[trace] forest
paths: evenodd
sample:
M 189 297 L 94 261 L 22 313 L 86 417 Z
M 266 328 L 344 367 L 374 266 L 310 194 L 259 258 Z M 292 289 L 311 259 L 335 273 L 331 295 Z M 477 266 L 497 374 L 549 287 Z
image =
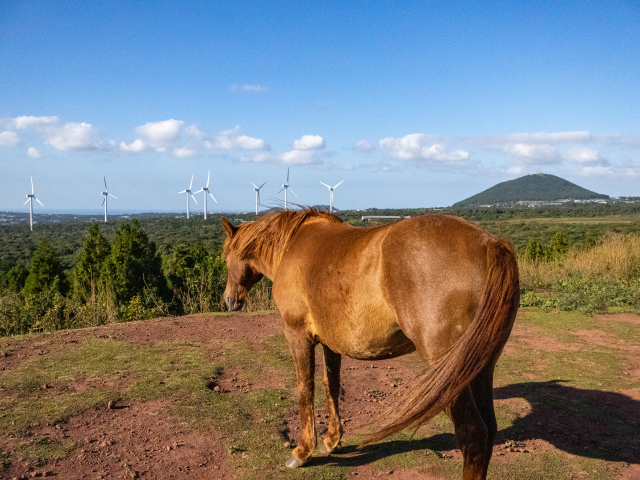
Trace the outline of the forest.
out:
M 26 225 L 7 225 L 0 227 L 0 336 L 87 326 L 170 315 L 179 315 L 223 310 L 222 295 L 226 282 L 226 266 L 220 255 L 225 236 L 220 214 L 216 214 L 205 220 L 201 217 L 186 219 L 173 216 L 151 217 L 108 223 L 41 223 L 31 232 Z M 552 265 L 565 267 L 573 259 L 629 242 L 640 234 L 640 205 L 616 204 L 573 204 L 532 208 L 418 209 L 369 209 L 365 211 L 341 211 L 336 213 L 345 221 L 357 227 L 373 226 L 384 221 L 362 222 L 362 215 L 389 215 L 408 216 L 442 214 L 457 215 L 479 224 L 491 232 L 512 241 L 520 259 L 522 296 L 526 304 L 557 308 L 561 306 L 591 311 L 618 306 L 636 309 L 640 259 L 634 247 L 623 247 L 630 266 L 617 276 L 607 275 L 607 267 L 600 273 L 551 269 Z M 253 292 L 247 307 L 250 311 L 276 308 L 270 296 L 270 282 L 264 279 Z M 255 220 L 255 214 L 228 214 L 229 219 L 236 223 Z M 571 302 L 565 301 L 568 289 L 573 291 Z

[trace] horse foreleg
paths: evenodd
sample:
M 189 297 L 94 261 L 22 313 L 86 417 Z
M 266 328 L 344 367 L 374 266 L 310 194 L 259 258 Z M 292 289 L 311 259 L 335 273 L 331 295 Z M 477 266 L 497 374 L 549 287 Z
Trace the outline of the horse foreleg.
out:
M 303 334 L 285 328 L 285 335 L 296 366 L 297 386 L 299 398 L 299 405 L 302 434 L 297 447 L 293 450 L 292 455 L 286 462 L 286 467 L 295 468 L 303 465 L 312 454 L 316 446 L 316 436 L 314 412 L 314 379 L 315 367 L 314 344 Z
M 320 449 L 321 453 L 328 454 L 340 449 L 340 442 L 343 432 L 339 414 L 340 369 L 341 367 L 341 355 L 334 352 L 326 346 L 322 344 L 324 357 L 324 372 L 323 383 L 328 404 L 329 418 L 328 433 L 321 444 Z
M 447 409 L 447 413 L 454 423 L 456 438 L 462 453 L 464 462 L 463 469 L 463 480 L 485 480 L 488 466 L 487 456 L 488 450 L 488 429 L 474 400 L 470 387 L 468 386 L 454 399 Z

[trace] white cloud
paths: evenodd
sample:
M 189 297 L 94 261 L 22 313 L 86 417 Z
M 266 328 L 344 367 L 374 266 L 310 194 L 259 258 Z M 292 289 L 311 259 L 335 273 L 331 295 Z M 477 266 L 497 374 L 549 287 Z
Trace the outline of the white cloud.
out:
M 176 142 L 180 138 L 181 129 L 185 122 L 173 119 L 163 121 L 152 122 L 136 127 L 135 130 L 136 134 L 146 139 L 150 142 L 156 144 L 163 144 Z
M 319 161 L 315 158 L 313 150 L 294 150 L 289 152 L 285 153 L 281 156 L 281 163 L 288 165 L 293 165 L 310 164 L 319 163 Z
M 519 133 L 507 135 L 506 138 L 507 142 L 512 143 L 526 143 L 530 144 L 534 143 L 541 144 L 556 144 L 579 143 L 587 142 L 592 139 L 592 135 L 587 131 L 569 131 L 565 132 L 561 132 L 549 133 L 545 132 L 529 133 Z
M 606 176 L 610 176 L 614 174 L 614 172 L 611 168 L 604 166 L 584 166 L 579 173 L 584 176 L 599 176 L 597 177 Z
M 30 157 L 35 158 L 40 158 L 41 156 L 40 152 L 35 148 L 34 147 L 30 147 L 27 152 Z
M 124 151 L 138 152 L 143 150 L 147 147 L 146 146 L 142 139 L 139 138 L 135 140 L 135 141 L 128 145 L 123 142 L 120 145 L 120 149 Z
M 11 131 L 4 131 L 0 133 L 0 146 L 7 146 L 11 147 L 20 144 L 21 140 L 15 132 Z
M 375 150 L 375 147 L 370 143 L 366 140 L 361 140 L 355 144 L 352 148 L 353 151 L 361 153 L 366 153 L 371 152 Z
M 512 145 L 508 145 L 504 147 L 504 151 L 515 157 L 519 160 L 528 163 L 548 164 L 561 163 L 562 160 L 560 155 L 556 149 L 549 145 L 543 144 L 527 144 L 519 143 Z
M 176 157 L 183 158 L 191 158 L 197 156 L 198 152 L 195 149 L 187 147 L 181 147 L 183 148 L 178 148 L 174 149 L 174 154 Z
M 39 128 L 57 125 L 61 123 L 59 117 L 55 116 L 44 116 L 40 117 L 28 116 L 21 116 L 13 119 L 13 125 L 15 129 L 20 129 Z
M 206 138 L 206 135 L 202 131 L 198 129 L 198 128 L 195 124 L 189 126 L 185 129 L 187 133 L 193 136 L 199 140 L 202 140 Z
M 607 166 L 610 164 L 608 160 L 602 157 L 597 150 L 588 148 L 575 148 L 569 150 L 565 156 L 569 160 L 587 166 L 593 166 L 598 165 L 603 166 Z
M 46 138 L 45 143 L 50 145 L 60 150 L 74 150 L 97 149 L 104 148 L 104 143 L 99 139 L 94 127 L 90 124 L 82 122 L 80 123 L 66 123 L 54 129 Z
M 318 135 L 303 135 L 299 140 L 295 140 L 293 146 L 293 150 L 313 150 L 324 149 L 326 146 L 324 139 Z
M 266 152 L 251 156 L 244 156 L 239 159 L 243 162 L 266 163 L 274 163 L 286 165 L 320 165 L 324 163 L 317 155 L 318 152 L 313 150 L 293 150 L 282 154 L 274 154 L 270 152 Z
M 253 92 L 258 93 L 267 91 L 267 88 L 259 85 L 251 84 L 240 86 L 236 84 L 232 84 L 231 86 L 231 90 L 234 91 L 239 91 L 239 90 L 247 92 Z
M 84 122 L 77 122 L 63 123 L 58 116 L 44 116 L 40 117 L 30 116 L 21 116 L 10 120 L 6 123 L 8 127 L 15 130 L 31 130 L 38 134 L 44 140 L 45 144 L 50 145 L 59 150 L 80 150 L 103 149 L 111 148 L 111 143 L 106 143 L 101 139 L 99 134 L 95 127 L 88 123 Z
M 431 160 L 435 161 L 453 163 L 469 159 L 469 152 L 462 150 L 455 150 L 448 153 L 442 144 L 437 143 L 429 146 L 429 139 L 425 134 L 410 134 L 397 139 L 392 137 L 385 138 L 379 141 L 381 148 L 387 150 L 392 157 L 404 160 Z
M 236 135 L 240 128 L 239 125 L 232 129 L 221 132 L 216 137 L 213 142 L 209 141 L 204 142 L 206 147 L 212 149 L 235 150 L 269 150 L 270 147 L 264 140 L 243 135 L 238 136 Z

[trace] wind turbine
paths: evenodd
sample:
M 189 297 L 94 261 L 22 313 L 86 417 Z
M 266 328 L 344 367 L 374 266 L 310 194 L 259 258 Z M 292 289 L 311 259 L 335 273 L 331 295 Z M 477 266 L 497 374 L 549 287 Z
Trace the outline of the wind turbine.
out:
M 28 203 L 30 203 L 30 229 L 32 232 L 33 228 L 33 200 L 35 200 L 39 203 L 44 207 L 44 205 L 35 197 L 32 176 L 31 179 L 31 184 L 32 190 L 31 194 L 27 194 L 26 197 L 28 198 L 27 200 L 23 205 L 23 206 L 27 204 Z
M 287 170 L 287 183 L 282 185 L 283 188 L 277 193 L 281 193 L 284 189 L 285 193 L 285 210 L 287 210 L 287 191 L 290 189 L 289 184 L 289 167 Z M 291 192 L 297 197 L 298 197 L 292 189 L 291 188 Z
M 187 193 L 187 219 L 191 218 L 190 217 L 190 202 L 189 198 L 192 197 L 196 203 L 197 205 L 197 202 L 191 191 L 191 189 L 193 181 L 193 174 L 192 176 L 191 183 L 189 188 L 177 193 L 179 194 L 183 193 Z
M 254 190 L 256 193 L 256 216 L 258 213 L 258 207 L 260 203 L 260 196 L 259 192 L 266 182 L 265 182 L 259 187 L 258 187 L 252 182 L 250 183 L 254 186 Z
M 206 187 L 200 188 L 202 189 L 194 193 L 206 192 L 204 194 L 204 218 L 206 221 L 207 217 L 207 194 L 210 195 L 213 200 L 217 203 L 217 201 L 209 191 L 208 186 L 209 188 L 210 172 L 211 171 L 209 171 L 207 183 Z
M 343 180 L 333 187 L 322 182 L 319 182 L 328 188 L 330 192 L 330 213 L 332 212 L 333 198 L 333 190 L 339 186 L 344 180 Z
M 108 196 L 112 196 L 112 197 L 117 199 L 117 197 L 113 196 L 114 195 L 108 193 L 108 188 L 106 182 L 106 177 L 103 176 L 104 181 L 105 185 L 105 191 L 101 193 L 104 195 L 103 203 L 104 207 L 104 222 L 107 223 L 107 204 Z

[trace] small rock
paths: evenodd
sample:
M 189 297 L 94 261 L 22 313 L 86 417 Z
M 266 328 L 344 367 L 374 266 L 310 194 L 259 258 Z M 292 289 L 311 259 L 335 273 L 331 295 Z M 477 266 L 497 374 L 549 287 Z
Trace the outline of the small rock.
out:
M 288 441 L 284 443 L 284 447 L 287 448 L 291 448 L 291 442 Z
M 44 384 L 43 384 L 41 388 L 44 390 L 48 389 L 49 387 L 50 389 L 50 385 L 46 383 Z
M 110 400 L 107 405 L 107 408 L 111 410 L 112 408 L 113 410 L 115 406 L 115 402 L 111 400 Z
M 221 391 L 221 387 L 217 385 L 214 387 L 214 391 L 219 392 Z
M 167 446 L 165 447 L 166 451 L 170 451 L 172 448 L 171 446 Z

